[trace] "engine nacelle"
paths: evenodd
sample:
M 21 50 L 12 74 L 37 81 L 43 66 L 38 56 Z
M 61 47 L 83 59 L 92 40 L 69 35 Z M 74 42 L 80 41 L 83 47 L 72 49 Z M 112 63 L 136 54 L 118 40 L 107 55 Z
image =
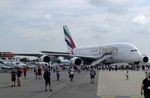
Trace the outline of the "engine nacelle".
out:
M 81 65 L 82 61 L 81 58 L 75 57 L 71 58 L 70 61 L 71 65 Z
M 51 59 L 50 58 L 49 56 L 45 55 L 44 55 L 40 57 L 39 60 L 41 62 L 45 62 L 49 63 Z
M 144 56 L 143 58 L 143 62 L 147 63 L 149 59 L 147 56 Z
M 143 56 L 140 61 L 137 61 L 133 63 L 134 64 L 138 65 L 139 63 L 147 63 L 148 62 L 149 58 L 147 56 Z M 132 63 L 131 63 L 132 64 Z

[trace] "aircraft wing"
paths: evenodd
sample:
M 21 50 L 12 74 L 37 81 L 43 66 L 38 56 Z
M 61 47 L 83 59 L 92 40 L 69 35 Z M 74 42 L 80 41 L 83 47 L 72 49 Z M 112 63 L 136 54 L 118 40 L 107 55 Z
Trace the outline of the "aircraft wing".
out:
M 12 68 L 3 64 L 0 64 L 0 68 L 8 69 Z
M 16 53 L 13 55 L 18 56 L 29 56 L 40 57 L 44 55 L 53 56 L 70 56 L 70 54 L 68 53 L 54 52 L 43 52 L 40 54 L 34 54 L 30 53 L 32 54 L 28 53 Z
M 48 51 L 42 51 L 40 52 L 46 55 L 53 56 L 57 56 L 68 57 L 72 57 L 69 52 L 60 52 Z
M 15 54 L 13 55 L 20 56 L 31 56 L 40 57 L 44 55 L 51 56 L 59 57 L 59 56 L 63 57 L 67 59 L 69 59 L 73 57 L 77 57 L 81 58 L 84 62 L 92 63 L 92 65 L 95 65 L 99 63 L 106 62 L 110 59 L 112 54 L 108 53 L 103 54 L 101 57 L 90 56 L 82 55 L 72 55 L 68 52 L 61 52 L 47 51 L 40 51 L 43 53 L 39 54 L 33 54 L 23 53 L 19 54 L 21 53 Z
M 95 60 L 101 58 L 101 57 L 92 56 L 80 55 L 72 55 L 68 52 L 61 52 L 47 51 L 40 51 L 46 55 L 52 56 L 56 56 L 69 57 L 79 57 L 85 59 L 90 59 Z M 108 55 L 110 55 L 110 53 L 106 53 L 102 55 L 102 57 Z
M 32 54 L 28 53 L 16 53 L 13 55 L 18 56 L 32 56 L 36 57 L 40 57 L 44 54 L 34 54 L 30 53 Z
M 69 59 L 74 57 L 78 57 L 82 59 L 84 62 L 84 64 L 89 64 L 94 61 L 96 60 L 96 58 L 92 56 L 76 55 L 71 55 L 70 53 L 64 52 L 60 52 L 46 51 L 40 51 L 46 55 L 53 56 L 60 56 L 65 58 L 63 59 Z
M 0 62 L 0 68 L 4 68 L 7 69 L 11 68 L 11 67 L 1 61 Z
M 84 59 L 88 58 L 91 59 L 95 59 L 95 57 L 94 56 L 90 56 L 78 55 L 72 55 L 68 52 L 60 52 L 46 51 L 40 51 L 46 55 L 52 56 L 56 56 L 69 57 L 75 57 L 86 58 Z
M 61 54 L 65 55 L 66 54 L 67 55 L 71 53 L 67 52 L 60 52 L 48 51 L 41 51 L 41 53 L 45 53 L 54 54 Z

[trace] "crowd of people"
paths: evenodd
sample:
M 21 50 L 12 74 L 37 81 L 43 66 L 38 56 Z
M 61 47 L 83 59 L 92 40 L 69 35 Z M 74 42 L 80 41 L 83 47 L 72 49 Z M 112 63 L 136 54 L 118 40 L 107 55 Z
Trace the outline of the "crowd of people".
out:
M 77 72 L 79 75 L 81 71 L 89 71 L 89 75 L 90 81 L 88 81 L 92 84 L 96 83 L 95 82 L 95 79 L 96 73 L 98 70 L 101 71 L 111 71 L 126 70 L 126 75 L 125 73 L 126 79 L 127 80 L 129 80 L 129 70 L 134 71 L 145 71 L 145 78 L 142 83 L 141 90 L 141 95 L 143 95 L 144 93 L 145 98 L 150 98 L 150 73 L 148 73 L 148 72 L 150 68 L 148 65 L 144 66 L 145 65 L 133 66 L 129 66 L 131 65 L 126 66 L 122 65 L 118 66 L 119 65 L 112 65 L 94 66 L 74 66 L 60 67 L 60 65 L 52 66 L 50 66 L 47 64 L 43 65 L 37 65 L 34 69 L 35 79 L 37 80 L 44 79 L 45 83 L 45 91 L 53 91 L 51 85 L 51 78 L 52 72 L 56 74 L 56 80 L 59 81 L 60 81 L 61 73 L 62 70 L 66 70 L 68 73 L 69 78 L 72 83 L 73 81 L 75 76 L 75 72 Z M 19 87 L 21 86 L 21 77 L 25 77 L 23 78 L 26 79 L 28 69 L 25 65 L 23 68 L 19 68 L 13 69 L 11 71 L 11 82 L 12 80 L 11 86 L 14 87 L 15 87 L 17 83 L 18 88 Z
M 45 91 L 48 91 L 47 88 L 48 87 L 49 87 L 49 91 L 51 91 L 52 91 L 51 86 L 51 72 L 55 73 L 56 75 L 56 80 L 59 81 L 60 81 L 60 75 L 62 70 L 67 70 L 69 78 L 71 82 L 73 81 L 75 72 L 78 72 L 76 73 L 80 74 L 81 68 L 80 68 L 76 66 L 69 66 L 65 68 L 63 67 L 58 66 L 60 65 L 53 66 L 53 67 L 48 65 L 48 64 L 43 65 L 39 64 L 37 65 L 36 65 L 34 69 L 33 69 L 36 81 L 37 80 L 44 79 L 45 83 Z M 24 66 L 23 68 L 13 68 L 11 71 L 11 86 L 14 87 L 17 85 L 19 88 L 21 85 L 21 80 L 24 76 L 24 79 L 26 79 L 28 70 L 28 67 Z M 96 74 L 96 71 L 94 67 L 91 67 L 91 69 L 89 73 L 91 78 L 91 83 L 94 83 L 94 79 Z

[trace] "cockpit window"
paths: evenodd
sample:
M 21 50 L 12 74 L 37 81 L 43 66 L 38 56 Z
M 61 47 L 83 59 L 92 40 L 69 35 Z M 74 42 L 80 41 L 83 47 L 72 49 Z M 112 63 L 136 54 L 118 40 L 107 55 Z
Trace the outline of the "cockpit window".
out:
M 135 49 L 133 50 L 131 50 L 131 52 L 138 51 Z

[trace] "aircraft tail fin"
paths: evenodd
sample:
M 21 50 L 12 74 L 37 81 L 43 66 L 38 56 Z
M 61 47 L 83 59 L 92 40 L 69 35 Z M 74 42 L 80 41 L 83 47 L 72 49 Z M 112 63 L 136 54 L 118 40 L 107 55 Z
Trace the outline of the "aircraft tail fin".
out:
M 71 54 L 73 54 L 73 49 L 76 48 L 75 44 L 73 40 L 70 32 L 66 24 L 65 26 L 64 24 L 63 28 L 65 39 L 65 41 L 67 45 L 68 49 Z

